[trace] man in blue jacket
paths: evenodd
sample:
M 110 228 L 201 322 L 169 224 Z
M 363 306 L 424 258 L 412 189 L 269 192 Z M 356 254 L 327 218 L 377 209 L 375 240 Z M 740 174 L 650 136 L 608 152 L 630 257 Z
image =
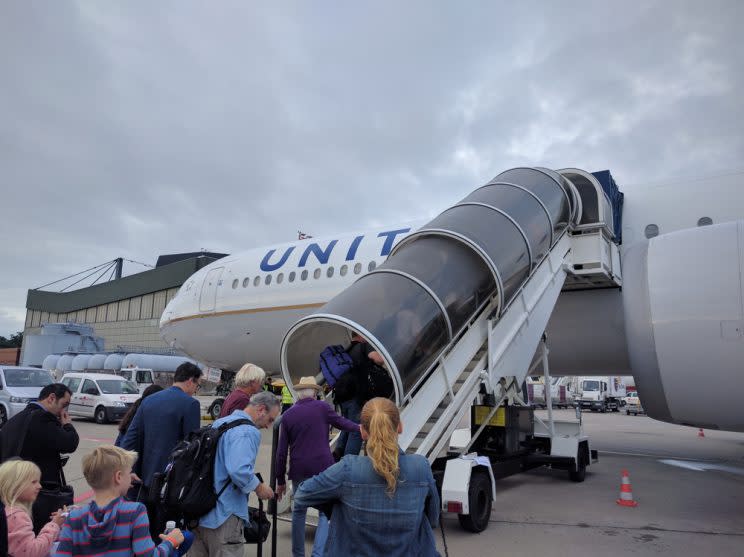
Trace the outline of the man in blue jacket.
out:
M 246 407 L 216 421 L 212 427 L 216 428 L 236 420 L 247 420 L 247 423 L 229 429 L 219 438 L 214 468 L 214 488 L 216 493 L 220 493 L 216 506 L 208 513 L 199 519 L 199 525 L 194 530 L 194 542 L 188 554 L 189 557 L 244 557 L 244 527 L 249 523 L 248 506 L 248 496 L 253 491 L 259 499 L 271 499 L 274 495 L 273 490 L 258 479 L 254 468 L 261 441 L 260 429 L 269 428 L 278 416 L 280 408 L 278 399 L 270 392 L 263 391 L 253 395 Z
M 171 453 L 175 446 L 191 432 L 200 427 L 200 403 L 193 397 L 199 389 L 202 372 L 194 363 L 186 362 L 176 369 L 173 386 L 150 396 L 143 400 L 126 434 L 121 442 L 122 448 L 135 451 L 139 454 L 139 468 L 142 473 L 141 481 L 142 485 L 137 500 L 146 504 L 153 538 L 157 539 L 163 528 L 157 507 L 148 503 L 148 495 L 154 474 L 164 471 Z

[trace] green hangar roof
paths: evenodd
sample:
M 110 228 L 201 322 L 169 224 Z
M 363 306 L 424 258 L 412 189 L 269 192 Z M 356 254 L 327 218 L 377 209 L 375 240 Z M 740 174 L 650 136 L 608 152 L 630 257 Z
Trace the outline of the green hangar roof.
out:
M 28 290 L 26 308 L 30 310 L 38 310 L 54 313 L 66 313 L 168 289 L 179 287 L 195 272 L 219 258 L 210 254 L 193 257 L 157 267 L 153 269 L 114 280 L 69 292 L 56 292 L 37 290 Z

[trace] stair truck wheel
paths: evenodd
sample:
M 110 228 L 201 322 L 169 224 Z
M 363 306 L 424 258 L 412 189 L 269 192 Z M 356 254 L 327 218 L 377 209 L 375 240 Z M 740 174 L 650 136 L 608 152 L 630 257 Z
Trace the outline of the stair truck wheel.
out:
M 468 531 L 478 533 L 486 529 L 489 522 L 492 506 L 492 491 L 488 472 L 481 470 L 474 470 L 470 480 L 468 492 L 468 498 L 470 514 L 459 514 L 458 518 L 461 526 Z
M 108 421 L 108 416 L 106 410 L 102 405 L 96 408 L 94 416 L 96 423 L 101 424 L 106 424 Z
M 0 427 L 3 426 L 8 419 L 7 414 L 5 407 L 0 405 Z
M 587 443 L 580 443 L 577 458 L 577 470 L 569 470 L 569 477 L 571 481 L 579 483 L 585 481 L 586 469 L 589 458 Z

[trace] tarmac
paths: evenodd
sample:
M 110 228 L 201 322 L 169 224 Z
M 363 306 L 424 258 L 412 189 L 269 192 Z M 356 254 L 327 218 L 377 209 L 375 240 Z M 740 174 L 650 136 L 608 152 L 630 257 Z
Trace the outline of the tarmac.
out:
M 599 554 L 606 556 L 684 554 L 709 554 L 719 556 L 744 556 L 744 434 L 705 430 L 702 438 L 696 429 L 659 422 L 644 416 L 628 416 L 616 413 L 600 414 L 583 412 L 582 419 L 592 447 L 599 450 L 599 462 L 591 465 L 583 483 L 571 483 L 566 472 L 541 469 L 497 481 L 497 495 L 488 529 L 478 535 L 462 530 L 455 515 L 443 515 L 443 530 L 435 530 L 439 551 L 445 556 L 445 539 L 449 556 L 485 555 L 568 556 Z M 114 441 L 117 425 L 101 425 L 75 418 L 74 424 L 81 437 L 80 446 L 64 470 L 78 497 L 83 500 L 91 494 L 81 472 L 81 457 L 98 444 Z M 628 470 L 637 508 L 621 507 L 615 503 L 619 496 L 622 470 Z M 271 432 L 262 431 L 262 448 L 255 468 L 268 479 L 270 470 Z M 291 556 L 290 523 L 278 522 L 277 556 Z M 556 410 L 555 419 L 575 419 L 573 410 Z M 311 550 L 313 528 L 308 528 L 307 555 Z M 271 555 L 270 539 L 263 547 L 263 555 Z M 246 556 L 255 555 L 256 546 L 246 546 Z

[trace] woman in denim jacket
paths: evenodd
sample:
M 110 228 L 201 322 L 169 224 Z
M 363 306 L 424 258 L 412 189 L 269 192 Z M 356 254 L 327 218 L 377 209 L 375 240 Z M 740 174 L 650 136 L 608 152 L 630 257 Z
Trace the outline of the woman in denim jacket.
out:
M 399 411 L 393 402 L 384 398 L 373 398 L 365 404 L 361 413 L 361 434 L 366 443 L 367 456 L 349 455 L 320 474 L 305 481 L 295 495 L 294 502 L 296 510 L 330 503 L 334 505 L 325 552 L 327 557 L 340 556 L 438 556 L 432 528 L 436 527 L 439 516 L 439 497 L 428 460 L 420 455 L 406 455 L 398 448 L 397 439 L 402 430 Z

